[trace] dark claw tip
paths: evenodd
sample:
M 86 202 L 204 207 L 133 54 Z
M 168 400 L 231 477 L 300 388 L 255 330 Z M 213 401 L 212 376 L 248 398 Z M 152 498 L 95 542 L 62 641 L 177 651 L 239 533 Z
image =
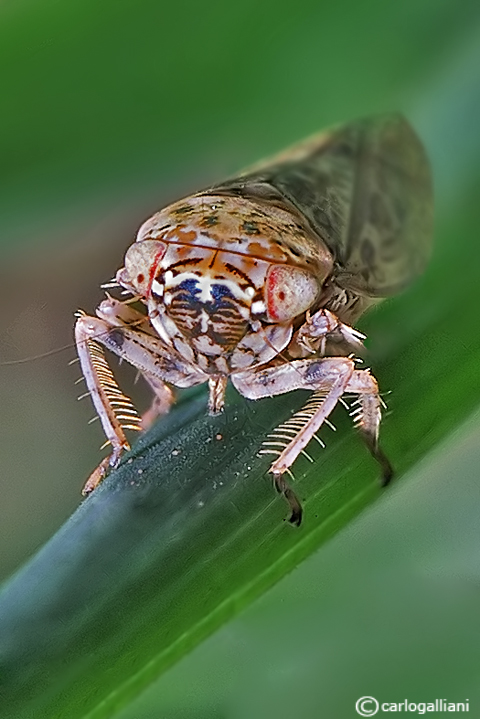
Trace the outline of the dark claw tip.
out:
M 390 482 L 394 476 L 394 472 L 392 467 L 389 464 L 388 467 L 385 467 L 380 481 L 381 487 L 386 487 Z
M 299 511 L 292 511 L 291 515 L 289 518 L 289 523 L 297 527 L 301 525 L 303 513 L 303 512 L 300 506 Z
M 303 512 L 301 504 L 294 492 L 289 488 L 283 493 L 288 502 L 291 510 L 291 515 L 288 521 L 291 524 L 298 527 L 300 526 L 302 520 Z

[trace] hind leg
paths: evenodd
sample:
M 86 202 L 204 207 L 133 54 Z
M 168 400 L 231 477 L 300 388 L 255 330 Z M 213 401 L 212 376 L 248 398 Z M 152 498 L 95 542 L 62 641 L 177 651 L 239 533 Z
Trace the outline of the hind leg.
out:
M 261 453 L 278 455 L 269 468 L 275 479 L 276 486 L 281 488 L 288 500 L 292 511 L 291 521 L 298 524 L 301 515 L 296 506 L 299 502 L 295 496 L 288 494 L 291 490 L 283 479 L 283 475 L 288 472 L 295 460 L 326 421 L 344 393 L 354 394 L 358 395 L 358 408 L 354 414 L 354 421 L 372 454 L 382 467 L 383 485 L 389 481 L 393 473 L 390 463 L 378 446 L 378 436 L 381 417 L 381 404 L 376 381 L 367 370 L 356 370 L 353 359 L 341 357 L 331 357 L 323 359 L 297 360 L 282 365 L 234 375 L 232 381 L 240 393 L 251 399 L 277 395 L 301 388 L 315 390 L 323 395 L 321 401 L 314 403 L 310 412 L 301 411 L 295 414 L 282 428 L 282 442 L 266 443 L 279 446 L 284 449 L 262 449 Z

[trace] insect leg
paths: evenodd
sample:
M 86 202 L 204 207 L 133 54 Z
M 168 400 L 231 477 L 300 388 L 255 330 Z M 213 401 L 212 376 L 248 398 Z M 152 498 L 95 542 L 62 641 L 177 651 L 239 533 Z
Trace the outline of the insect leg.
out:
M 294 339 L 294 343 L 310 354 L 319 352 L 322 357 L 325 353 L 327 339 L 339 341 L 358 352 L 363 346 L 364 335 L 350 326 L 340 321 L 337 316 L 328 310 L 323 308 L 310 317 L 299 329 Z
M 300 526 L 302 520 L 303 512 L 302 506 L 299 499 L 286 480 L 283 475 L 276 474 L 278 475 L 274 475 L 274 483 L 276 488 L 279 493 L 283 494 L 290 508 L 290 513 L 289 522 L 297 526 Z
M 122 327 L 136 328 L 142 332 L 156 336 L 153 332 L 148 317 L 135 309 L 128 303 L 117 300 L 107 294 L 107 299 L 102 301 L 96 311 L 98 317 L 115 326 Z M 154 394 L 150 408 L 141 416 L 141 429 L 148 429 L 158 417 L 168 413 L 175 399 L 172 389 L 159 378 L 141 371 L 140 372 L 151 388 Z
M 168 413 L 175 400 L 175 396 L 173 390 L 164 382 L 158 378 L 144 372 L 141 373 L 153 391 L 154 395 L 151 405 L 147 411 L 143 413 L 141 420 L 142 429 L 146 430 L 152 425 L 157 418 Z
M 227 376 L 214 376 L 209 379 L 209 401 L 208 405 L 209 413 L 212 417 L 218 414 L 223 410 L 225 394 L 227 383 Z
M 300 388 L 318 390 L 324 394 L 312 411 L 302 418 L 298 412 L 292 419 L 291 426 L 285 425 L 287 432 L 293 435 L 281 453 L 271 449 L 260 450 L 265 454 L 280 454 L 270 467 L 276 486 L 286 496 L 292 510 L 290 521 L 298 525 L 301 520 L 301 505 L 283 477 L 293 463 L 328 417 L 343 394 L 354 371 L 354 362 L 346 358 L 329 358 L 320 360 L 298 360 L 279 366 L 260 370 L 255 373 L 232 376 L 232 381 L 238 390 L 246 396 L 253 399 L 285 393 Z
M 355 370 L 345 391 L 358 394 L 357 407 L 352 413 L 353 420 L 372 455 L 380 465 L 382 470 L 382 486 L 386 486 L 393 477 L 393 469 L 388 459 L 379 446 L 378 442 L 379 428 L 381 417 L 381 402 L 378 389 L 378 385 L 374 377 L 366 370 Z
M 394 474 L 390 463 L 378 445 L 378 436 L 381 417 L 381 402 L 376 381 L 367 370 L 356 370 L 353 360 L 341 357 L 319 359 L 297 360 L 279 366 L 233 375 L 232 380 L 238 391 L 248 398 L 253 399 L 285 393 L 300 388 L 316 391 L 303 410 L 296 413 L 280 427 L 278 432 L 271 437 L 276 441 L 263 443 L 267 448 L 259 451 L 263 454 L 277 454 L 277 458 L 270 467 L 277 487 L 286 494 L 284 487 L 288 487 L 284 481 L 283 476 L 323 424 L 345 392 L 358 394 L 358 408 L 354 414 L 354 421 L 373 456 L 381 466 L 383 475 L 382 484 L 386 485 Z M 298 522 L 299 513 L 292 510 L 292 521 Z M 282 451 L 271 448 L 275 446 L 284 447 Z
M 124 428 L 134 428 L 139 429 L 140 420 L 130 400 L 122 394 L 106 361 L 101 345 L 94 338 L 102 335 L 97 330 L 98 323 L 102 323 L 104 332 L 106 322 L 82 315 L 78 318 L 75 328 L 75 336 L 77 351 L 86 383 L 94 405 L 103 427 L 108 442 L 112 448 L 111 454 L 103 460 L 90 476 L 83 489 L 83 494 L 88 494 L 101 482 L 109 467 L 113 467 L 117 464 L 124 450 L 131 449 L 124 433 Z M 128 425 L 121 424 L 124 420 L 128 421 Z
M 344 393 L 354 370 L 354 366 L 352 360 L 341 358 L 332 358 L 327 360 L 319 367 L 317 361 L 316 368 L 315 389 L 320 390 L 325 394 L 324 399 L 318 405 L 315 411 L 306 420 L 291 441 L 277 459 L 271 464 L 270 471 L 275 475 L 282 475 L 294 462 L 298 456 L 307 446 L 313 437 L 327 419 Z
M 138 368 L 159 393 L 164 381 L 182 387 L 187 387 L 204 382 L 207 378 L 203 373 L 179 357 L 160 339 L 126 325 L 122 327 L 117 315 L 115 320 L 118 324 L 100 318 L 81 315 L 77 321 L 75 331 L 78 353 L 89 391 L 107 437 L 107 441 L 112 445 L 112 454 L 98 466 L 85 485 L 84 493 L 89 493 L 99 484 L 110 467 L 117 465 L 123 451 L 130 448 L 122 429 L 141 429 L 141 421 L 136 413 L 130 400 L 121 393 L 103 354 L 102 345 Z M 120 411 L 116 412 L 116 405 L 120 406 Z M 123 419 L 129 423 L 123 424 Z

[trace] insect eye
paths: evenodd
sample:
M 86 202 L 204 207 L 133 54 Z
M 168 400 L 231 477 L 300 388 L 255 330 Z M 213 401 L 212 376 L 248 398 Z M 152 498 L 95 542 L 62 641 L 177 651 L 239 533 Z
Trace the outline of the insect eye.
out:
M 144 240 L 133 244 L 128 250 L 125 256 L 125 266 L 117 274 L 117 281 L 125 287 L 146 296 L 149 291 L 150 278 L 154 276 L 156 267 L 166 251 L 166 244 L 155 240 Z
M 320 286 L 314 276 L 304 270 L 286 265 L 273 265 L 268 272 L 265 291 L 267 310 L 267 318 L 274 322 L 287 322 L 302 314 L 314 304 L 320 291 Z

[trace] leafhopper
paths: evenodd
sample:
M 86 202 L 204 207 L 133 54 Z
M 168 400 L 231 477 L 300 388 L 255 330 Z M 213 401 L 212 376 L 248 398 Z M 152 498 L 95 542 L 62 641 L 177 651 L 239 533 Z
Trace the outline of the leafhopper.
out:
M 124 429 L 141 429 L 169 408 L 173 400 L 172 388 L 209 384 L 209 413 L 221 413 L 228 379 L 243 396 L 255 400 L 303 388 L 314 392 L 306 407 L 280 426 L 265 442 L 261 451 L 275 456 L 270 468 L 277 489 L 285 495 L 291 507 L 291 522 L 300 524 L 301 505 L 284 476 L 345 394 L 357 396 L 354 423 L 381 468 L 384 485 L 391 479 L 392 469 L 378 442 L 382 403 L 375 378 L 368 369 L 358 369 L 354 356 L 362 349 L 364 337 L 354 326 L 360 315 L 379 300 L 399 293 L 424 271 L 431 252 L 433 215 L 431 171 L 423 146 L 408 122 L 397 114 L 363 119 L 323 132 L 238 175 L 167 206 L 143 223 L 114 281 L 132 296 L 125 300 L 106 296 L 92 317 L 79 312 L 74 334 L 85 380 L 112 451 L 87 480 L 83 493 L 90 493 L 130 447 Z M 152 407 L 142 419 L 117 384 L 104 356 L 104 347 L 131 363 L 146 379 L 155 394 Z

